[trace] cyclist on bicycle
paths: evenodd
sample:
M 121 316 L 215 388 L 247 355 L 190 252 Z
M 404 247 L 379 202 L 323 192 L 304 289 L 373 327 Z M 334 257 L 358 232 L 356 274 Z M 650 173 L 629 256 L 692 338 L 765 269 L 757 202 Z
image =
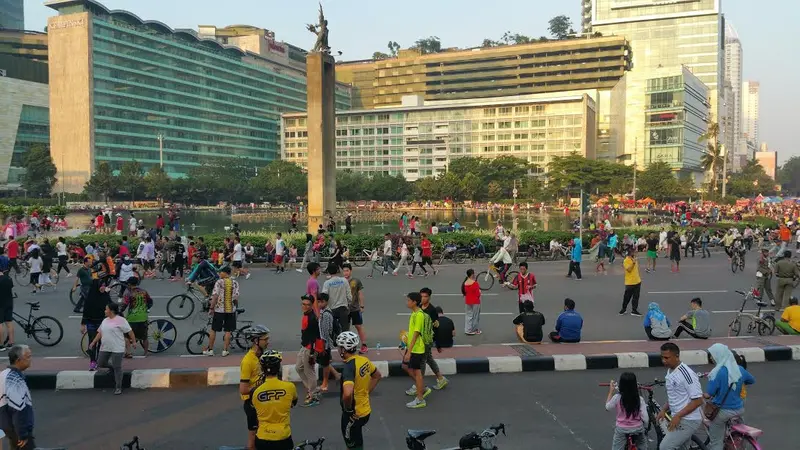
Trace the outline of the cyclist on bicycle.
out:
M 616 410 L 616 425 L 612 445 L 612 450 L 626 450 L 627 437 L 630 436 L 637 449 L 646 449 L 646 438 L 645 431 L 648 427 L 649 419 L 645 400 L 639 394 L 637 379 L 633 372 L 623 372 L 620 377 L 618 384 L 612 379 L 609 384 L 609 390 L 605 406 L 607 411 Z
M 511 256 L 508 251 L 503 245 L 499 249 L 491 259 L 490 263 L 494 265 L 498 270 L 501 284 L 506 282 L 505 275 L 508 271 L 513 261 Z
M 364 449 L 362 428 L 368 423 L 371 413 L 370 394 L 375 388 L 382 377 L 374 364 L 367 358 L 358 354 L 360 347 L 360 340 L 356 332 L 346 331 L 339 334 L 335 341 L 344 365 L 341 374 L 341 393 L 340 401 L 342 409 L 341 422 L 341 430 L 347 449 Z
M 268 346 L 269 342 L 269 329 L 263 325 L 255 325 L 246 330 L 247 339 L 251 343 L 251 347 L 242 359 L 240 366 L 240 378 L 239 391 L 241 398 L 244 402 L 244 410 L 247 416 L 248 438 L 248 449 L 255 449 L 256 430 L 258 427 L 258 420 L 251 420 L 251 411 L 253 407 L 252 403 L 247 403 L 250 396 L 251 390 L 258 386 L 262 377 L 262 371 L 260 363 L 260 358 Z
M 695 371 L 680 360 L 680 349 L 676 344 L 669 342 L 661 345 L 661 357 L 663 365 L 668 369 L 665 377 L 668 400 L 661 408 L 656 419 L 659 423 L 667 418 L 667 411 L 672 412 L 665 436 L 660 445 L 659 450 L 675 450 L 684 448 L 690 441 L 692 437 L 702 426 L 702 417 L 700 408 L 703 403 L 703 396 L 702 387 Z
M 214 266 L 205 259 L 201 259 L 200 254 L 195 254 L 193 258 L 193 268 L 187 279 L 186 285 L 192 285 L 196 288 L 206 297 L 208 297 L 211 290 L 219 277 L 218 273 Z
M 290 417 L 290 411 L 297 403 L 298 398 L 295 385 L 290 382 L 280 380 L 277 376 L 281 373 L 282 353 L 272 350 L 268 350 L 258 359 L 264 378 L 262 383 L 250 391 L 246 404 L 249 428 L 256 431 L 256 435 L 253 448 L 257 450 L 294 450 L 294 445 L 291 434 Z

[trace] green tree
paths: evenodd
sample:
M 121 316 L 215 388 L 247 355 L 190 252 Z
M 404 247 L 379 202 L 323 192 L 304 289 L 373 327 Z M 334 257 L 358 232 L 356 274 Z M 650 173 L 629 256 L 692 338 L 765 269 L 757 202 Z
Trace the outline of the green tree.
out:
M 767 175 L 763 167 L 754 159 L 748 161 L 741 171 L 730 175 L 727 187 L 730 195 L 740 197 L 754 197 L 759 194 L 772 195 L 776 192 L 774 188 L 775 181 Z
M 542 180 L 538 178 L 531 177 L 524 181 L 523 185 L 518 188 L 519 193 L 518 198 L 522 200 L 533 201 L 541 200 L 543 198 L 544 194 L 542 187 Z
M 365 192 L 365 186 L 366 176 L 361 173 L 357 173 L 348 169 L 343 170 L 338 170 L 336 173 L 336 182 L 337 200 L 344 201 L 351 201 L 363 199 L 365 197 L 372 197 L 371 192 Z
M 782 165 L 777 174 L 777 180 L 782 186 L 783 191 L 795 195 L 800 194 L 800 157 L 796 156 L 793 156 Z
M 131 197 L 131 202 L 135 201 L 136 194 L 141 192 L 145 188 L 144 180 L 145 180 L 141 165 L 137 160 L 126 161 L 121 167 L 118 176 L 119 183 L 123 190 L 129 193 Z
M 461 192 L 464 200 L 481 201 L 485 198 L 484 189 L 484 185 L 482 181 L 476 174 L 469 172 L 462 176 L 458 176 L 457 172 L 451 171 L 449 173 L 456 174 L 461 181 Z
M 503 190 L 499 183 L 493 181 L 488 184 L 487 189 L 488 199 L 494 201 L 499 200 L 503 198 L 504 194 Z
M 107 162 L 100 162 L 91 176 L 84 186 L 84 192 L 92 196 L 98 196 L 102 197 L 104 202 L 108 202 L 109 198 L 116 193 L 117 180 Z
M 432 36 L 427 38 L 418 39 L 415 43 L 411 48 L 419 51 L 422 55 L 429 54 L 438 53 L 442 51 L 441 43 L 440 39 L 436 36 Z
M 23 165 L 26 171 L 21 181 L 21 185 L 28 195 L 34 197 L 49 197 L 53 187 L 57 181 L 56 175 L 57 171 L 52 159 L 49 149 L 45 145 L 37 144 L 31 147 L 24 156 Z
M 386 53 L 377 51 L 373 53 L 372 58 L 374 60 L 382 60 L 390 58 L 390 55 Z
M 441 198 L 440 185 L 434 177 L 426 177 L 415 181 L 415 195 L 418 200 L 436 200 Z
M 389 201 L 407 200 L 414 193 L 414 186 L 401 175 L 390 175 L 382 173 L 374 173 L 369 175 L 364 182 L 363 193 L 358 199 L 371 199 Z
M 387 46 L 392 57 L 397 57 L 400 49 L 400 45 L 397 42 L 393 41 L 389 41 L 388 45 Z
M 550 19 L 548 29 L 551 35 L 556 39 L 565 39 L 571 34 L 575 33 L 572 27 L 571 21 L 569 17 L 565 15 L 560 15 Z
M 486 38 L 482 42 L 482 43 L 481 47 L 486 48 L 497 47 L 505 44 L 501 43 L 501 42 Z
M 717 122 L 709 122 L 706 133 L 700 136 L 698 142 L 704 142 L 707 144 L 706 153 L 701 160 L 701 164 L 706 171 L 711 173 L 711 182 L 710 186 L 712 193 L 716 193 L 717 189 L 718 180 L 720 172 L 723 167 L 722 154 L 722 150 L 718 140 L 720 128 Z
M 160 165 L 152 165 L 144 177 L 146 195 L 154 198 L 163 199 L 168 197 L 171 193 L 173 188 L 172 181 Z
M 561 195 L 568 189 L 583 189 L 590 192 L 611 193 L 626 193 L 631 191 L 633 171 L 631 167 L 622 164 L 600 160 L 590 160 L 576 153 L 563 157 L 554 157 L 547 166 L 548 190 L 552 195 Z
M 681 186 L 677 179 L 674 175 L 671 168 L 666 162 L 659 161 L 652 163 L 644 170 L 639 173 L 637 180 L 637 188 L 638 198 L 650 197 L 658 201 L 677 199 L 683 197 Z
M 251 185 L 258 199 L 275 202 L 296 202 L 300 199 L 307 197 L 308 185 L 308 181 L 307 174 L 303 172 L 302 168 L 296 164 L 285 160 L 274 160 L 258 170 L 258 174 L 251 179 Z
M 438 178 L 439 190 L 440 195 L 444 198 L 449 198 L 455 200 L 455 201 L 462 200 L 462 196 L 461 179 L 455 174 L 449 172 L 442 175 Z

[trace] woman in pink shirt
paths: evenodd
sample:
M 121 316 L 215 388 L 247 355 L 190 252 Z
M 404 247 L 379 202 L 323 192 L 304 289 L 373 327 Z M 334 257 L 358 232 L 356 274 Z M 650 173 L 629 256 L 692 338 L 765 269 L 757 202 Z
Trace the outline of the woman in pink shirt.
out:
M 616 423 L 612 446 L 612 450 L 625 450 L 627 441 L 627 435 L 634 435 L 633 441 L 638 449 L 647 450 L 647 440 L 645 434 L 649 420 L 646 408 L 646 402 L 639 394 L 637 379 L 633 372 L 623 372 L 620 377 L 618 385 L 613 379 L 609 384 L 609 390 L 606 403 L 606 411 L 616 411 Z

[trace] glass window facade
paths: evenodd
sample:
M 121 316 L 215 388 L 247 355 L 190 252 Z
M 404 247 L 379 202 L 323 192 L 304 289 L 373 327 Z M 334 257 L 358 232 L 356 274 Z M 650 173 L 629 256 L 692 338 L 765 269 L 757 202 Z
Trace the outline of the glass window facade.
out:
M 13 150 L 9 171 L 8 184 L 20 184 L 22 175 L 26 172 L 23 168 L 24 159 L 29 149 L 35 145 L 43 145 L 49 149 L 49 108 L 27 105 L 22 105 L 21 113 Z
M 384 111 L 365 110 L 342 113 L 337 116 L 336 167 L 366 172 L 380 172 L 388 174 L 403 174 L 409 181 L 444 173 L 450 160 L 464 156 L 479 156 L 483 157 L 516 156 L 538 165 L 543 170 L 534 170 L 533 174 L 544 174 L 543 169 L 552 157 L 568 155 L 573 152 L 584 154 L 594 152 L 595 135 L 587 136 L 584 132 L 585 122 L 594 120 L 593 104 L 586 103 L 578 96 L 571 101 L 529 104 L 496 108 L 473 105 L 448 106 L 435 109 L 431 107 L 398 109 L 389 114 Z M 288 113 L 283 120 L 283 158 L 305 167 L 307 163 L 307 136 L 305 124 L 299 125 L 304 117 Z M 360 140 L 346 139 L 342 136 L 353 136 L 354 132 L 366 136 Z M 373 128 L 378 129 L 379 139 L 367 139 L 372 133 Z
M 0 0 L 0 28 L 3 28 L 16 30 L 20 30 L 24 29 L 24 13 L 23 0 Z

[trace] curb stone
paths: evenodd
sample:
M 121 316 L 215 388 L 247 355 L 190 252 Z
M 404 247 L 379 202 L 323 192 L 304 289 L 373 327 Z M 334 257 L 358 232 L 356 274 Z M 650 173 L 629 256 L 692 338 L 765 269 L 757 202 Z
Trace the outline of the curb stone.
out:
M 437 360 L 444 375 L 482 374 L 559 371 L 625 369 L 663 367 L 659 353 L 628 352 L 623 353 L 586 355 L 576 354 L 545 356 L 514 356 L 461 358 L 457 359 L 445 358 Z M 151 369 L 126 371 L 123 378 L 123 387 L 140 389 L 159 388 L 186 388 L 212 386 L 235 385 L 239 383 L 239 367 L 217 367 L 198 369 Z M 113 378 L 106 372 L 75 371 L 33 372 L 26 374 L 27 385 L 33 390 L 113 389 Z M 783 346 L 772 345 L 764 347 L 734 348 L 736 352 L 744 356 L 749 363 L 759 363 L 777 361 L 800 361 L 800 345 Z M 406 377 L 401 361 L 372 361 L 384 377 Z M 710 364 L 709 355 L 705 350 L 682 351 L 690 365 Z M 283 365 L 281 378 L 294 382 L 300 381 L 293 365 Z M 322 375 L 321 367 L 317 367 L 320 379 Z M 334 367 L 341 368 L 340 364 L 334 363 Z

